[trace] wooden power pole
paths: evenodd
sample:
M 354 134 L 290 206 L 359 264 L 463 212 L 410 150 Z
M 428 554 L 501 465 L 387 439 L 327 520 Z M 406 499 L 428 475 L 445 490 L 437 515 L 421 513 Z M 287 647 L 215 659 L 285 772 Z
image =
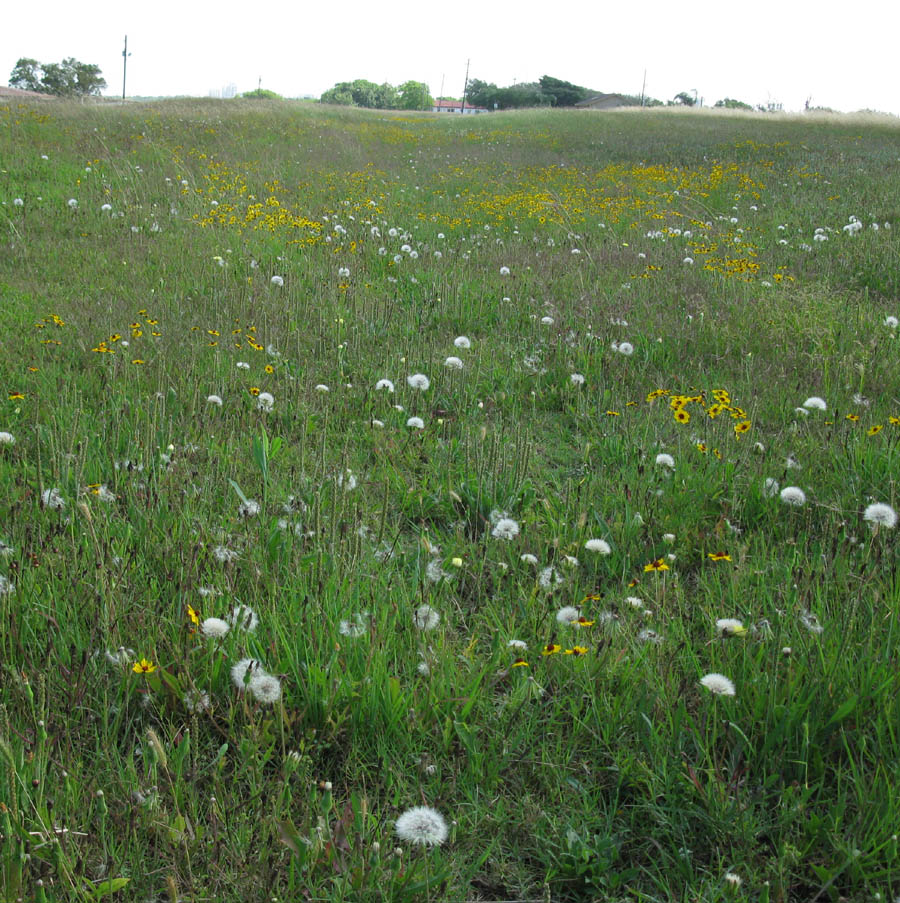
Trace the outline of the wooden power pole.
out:
M 126 93 L 127 60 L 130 55 L 127 50 L 127 34 L 124 41 L 124 48 L 122 52 L 123 58 L 123 87 L 122 96 L 123 102 L 125 101 Z
M 464 116 L 465 111 L 467 88 L 468 86 L 470 58 L 467 62 L 466 74 L 465 79 L 464 90 L 462 98 L 461 112 Z

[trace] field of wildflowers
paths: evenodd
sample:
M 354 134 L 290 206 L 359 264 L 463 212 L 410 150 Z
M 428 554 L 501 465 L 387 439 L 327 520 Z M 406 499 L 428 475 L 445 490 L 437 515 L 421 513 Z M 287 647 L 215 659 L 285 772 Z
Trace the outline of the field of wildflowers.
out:
M 0 105 L 0 900 L 519 900 L 894 900 L 900 893 L 900 640 L 897 523 L 900 423 L 899 127 L 892 121 L 672 113 L 516 113 L 466 119 L 318 108 L 186 101 L 125 107 Z

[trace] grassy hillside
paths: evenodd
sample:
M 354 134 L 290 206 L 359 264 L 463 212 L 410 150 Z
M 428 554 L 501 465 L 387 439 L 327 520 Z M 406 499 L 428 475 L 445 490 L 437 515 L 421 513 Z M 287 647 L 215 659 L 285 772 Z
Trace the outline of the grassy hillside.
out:
M 900 421 L 897 122 L 811 119 L 676 112 L 535 112 L 466 118 L 369 113 L 286 103 L 176 102 L 124 107 L 0 105 L 0 900 L 869 900 L 900 895 L 897 848 L 900 775 L 897 499 Z

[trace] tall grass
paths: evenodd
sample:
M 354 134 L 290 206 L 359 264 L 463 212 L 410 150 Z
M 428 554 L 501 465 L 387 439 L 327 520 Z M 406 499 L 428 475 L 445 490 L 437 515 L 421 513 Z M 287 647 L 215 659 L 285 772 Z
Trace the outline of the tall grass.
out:
M 549 111 L 464 118 L 379 114 L 296 105 L 177 102 L 120 108 L 1 106 L 0 432 L 0 570 L 0 886 L 3 900 L 181 899 L 446 900 L 894 899 L 898 880 L 897 530 L 863 518 L 872 502 L 896 507 L 900 390 L 897 371 L 897 126 L 892 121 Z M 450 824 L 445 844 L 421 848 L 400 840 L 392 827 L 402 810 L 433 806 Z M 270 704 L 231 670 L 276 676 L 282 695 Z M 714 696 L 699 681 L 712 672 L 734 681 L 735 696 Z M 765 481 L 801 488 L 807 502 L 792 508 Z M 406 382 L 416 372 L 430 377 L 424 392 Z

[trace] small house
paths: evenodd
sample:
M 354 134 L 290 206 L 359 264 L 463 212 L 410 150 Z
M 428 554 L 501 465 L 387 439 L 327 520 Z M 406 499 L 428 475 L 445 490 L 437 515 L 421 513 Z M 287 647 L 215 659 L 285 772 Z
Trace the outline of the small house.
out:
M 432 112 L 439 113 L 475 114 L 489 112 L 484 108 L 476 107 L 467 103 L 463 109 L 463 102 L 459 100 L 442 99 L 434 100 L 432 108 Z

